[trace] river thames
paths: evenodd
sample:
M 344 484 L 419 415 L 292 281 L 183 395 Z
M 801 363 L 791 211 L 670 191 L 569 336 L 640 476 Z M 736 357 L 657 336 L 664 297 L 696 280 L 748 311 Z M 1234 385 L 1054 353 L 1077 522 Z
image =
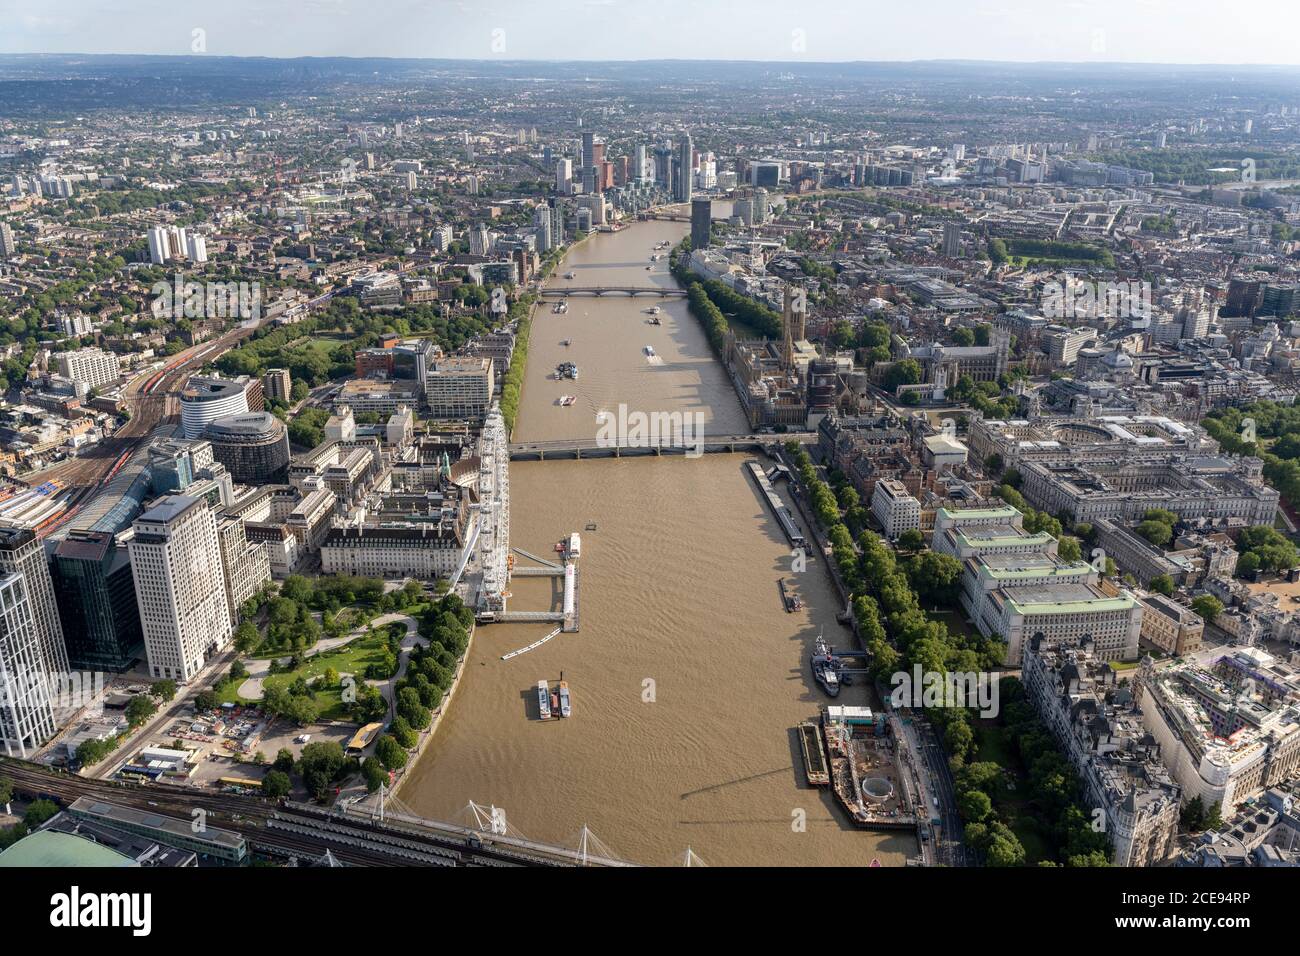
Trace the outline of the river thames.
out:
M 506 662 L 500 656 L 544 636 L 550 625 L 501 624 L 479 627 L 462 684 L 434 737 L 402 785 L 399 798 L 418 813 L 438 819 L 458 820 L 469 801 L 501 807 L 512 827 L 531 839 L 575 846 L 584 823 L 619 858 L 655 866 L 681 863 L 688 845 L 707 864 L 718 865 L 898 865 L 917 848 L 912 836 L 872 833 L 853 828 L 826 790 L 807 787 L 794 728 L 830 701 L 812 679 L 807 659 L 819 631 L 834 645 L 848 646 L 852 636 L 836 622 L 837 600 L 818 556 L 795 575 L 788 543 L 744 468 L 747 454 L 709 454 L 694 459 L 680 456 L 514 463 L 511 467 L 511 544 L 548 557 L 556 541 L 574 530 L 582 533 L 580 629 Z M 698 413 L 712 435 L 750 431 L 728 378 L 682 298 L 574 297 L 566 315 L 555 315 L 546 300 L 535 311 L 515 442 L 595 437 L 602 413 L 627 411 Z M 675 286 L 664 259 L 650 263 L 656 243 L 684 236 L 684 223 L 648 222 L 593 237 L 572 250 L 548 286 Z M 558 680 L 562 672 L 573 693 L 573 716 L 566 720 L 538 720 L 535 688 L 539 679 Z M 559 586 L 549 578 L 515 578 L 511 609 L 559 608 Z M 783 609 L 776 582 L 783 576 L 793 582 L 805 606 L 792 614 Z M 867 690 L 846 687 L 836 703 L 868 704 Z M 578 380 L 556 380 L 554 367 L 564 360 L 578 364 Z M 563 393 L 578 399 L 570 407 L 558 404 Z M 661 307 L 655 326 L 647 308 Z

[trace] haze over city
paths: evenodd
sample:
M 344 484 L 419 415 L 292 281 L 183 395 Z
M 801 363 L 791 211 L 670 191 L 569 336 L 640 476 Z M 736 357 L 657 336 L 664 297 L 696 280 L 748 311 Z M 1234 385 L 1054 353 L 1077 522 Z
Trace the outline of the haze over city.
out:
M 1300 61 L 1294 39 L 1300 31 L 1300 8 L 1284 0 L 1265 0 L 1240 8 L 1213 0 L 934 0 L 919 5 L 866 3 L 855 0 L 815 0 L 795 5 L 782 0 L 574 0 L 543 3 L 527 0 L 238 0 L 216 4 L 162 0 L 57 0 L 35 6 L 23 0 L 2 0 L 0 53 L 91 53 L 289 57 L 318 56 L 560 60 L 700 59 L 809 62 L 955 59 L 1019 62 L 1092 62 L 1297 65 Z M 206 31 L 206 52 L 192 49 L 195 29 Z

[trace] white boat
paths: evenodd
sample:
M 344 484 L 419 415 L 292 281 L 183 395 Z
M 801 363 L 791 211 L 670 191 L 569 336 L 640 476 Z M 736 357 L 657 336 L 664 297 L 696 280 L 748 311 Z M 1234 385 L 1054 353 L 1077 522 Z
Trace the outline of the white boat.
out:
M 644 350 L 645 354 L 649 357 L 655 357 L 655 351 L 651 345 L 645 345 Z
M 653 306 L 644 310 L 647 314 L 654 315 L 658 315 L 661 311 L 661 307 L 657 306 Z
M 571 280 L 575 278 L 575 273 L 571 271 L 564 273 L 564 279 Z
M 552 715 L 550 697 L 550 693 L 547 681 L 544 679 L 538 681 L 537 687 L 538 695 L 539 712 L 541 719 L 550 719 Z
M 576 397 L 572 395 L 564 395 L 559 399 L 559 404 L 566 407 L 571 406 L 576 403 Z
M 561 679 L 558 686 L 560 709 L 560 716 L 566 718 L 571 716 L 571 704 L 568 683 Z

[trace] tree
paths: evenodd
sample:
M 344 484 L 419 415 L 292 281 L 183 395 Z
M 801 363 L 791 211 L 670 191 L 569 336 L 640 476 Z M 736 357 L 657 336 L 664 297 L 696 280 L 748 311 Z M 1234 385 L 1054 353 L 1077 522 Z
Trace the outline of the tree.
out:
M 204 712 L 217 709 L 220 705 L 220 700 L 218 695 L 212 690 L 203 690 L 196 694 L 194 698 L 194 706 L 197 711 Z
M 959 793 L 957 797 L 958 808 L 963 820 L 975 823 L 983 822 L 992 812 L 992 802 L 986 793 L 980 790 L 967 790 Z
M 1171 596 L 1174 592 L 1176 587 L 1172 577 L 1166 574 L 1162 574 L 1151 579 L 1147 586 L 1154 592 L 1166 596 Z
M 234 642 L 237 650 L 242 653 L 248 653 L 258 646 L 261 640 L 261 635 L 256 626 L 250 621 L 245 620 L 237 628 L 234 635 Z
M 261 788 L 264 795 L 272 799 L 279 799 L 288 795 L 291 791 L 291 782 L 289 777 L 285 772 L 278 770 L 270 770 L 263 779 Z
M 1184 829 L 1194 833 L 1199 832 L 1205 829 L 1206 812 L 1202 798 L 1198 795 L 1184 804 L 1180 811 L 1180 823 Z
M 171 700 L 175 697 L 177 686 L 174 680 L 168 679 L 164 679 L 156 682 L 150 687 L 150 694 L 161 702 L 166 702 Z
M 158 707 L 148 695 L 141 694 L 131 698 L 125 709 L 126 716 L 131 727 L 137 727 L 150 717 Z
M 6 778 L 0 778 L 0 806 L 5 807 L 7 814 L 9 811 L 9 805 L 12 799 L 13 791 L 12 782 Z
M 294 769 L 295 759 L 293 753 L 289 748 L 285 747 L 278 750 L 273 765 L 273 769 L 286 773 L 290 772 Z
M 1005 832 L 996 834 L 991 841 L 986 852 L 988 865 L 995 867 L 1011 867 L 1020 866 L 1024 863 L 1025 851 L 1018 839 L 1008 828 L 1002 827 Z
M 1058 555 L 1063 561 L 1076 562 L 1081 560 L 1082 554 L 1081 544 L 1077 538 L 1070 536 L 1063 536 L 1059 539 L 1058 548 Z
M 1220 803 L 1216 801 L 1209 809 L 1206 814 L 1205 826 L 1207 830 L 1217 830 L 1223 827 L 1223 822 L 1221 812 L 1221 807 Z
M 1212 595 L 1205 594 L 1195 597 L 1191 604 L 1192 610 L 1199 615 L 1208 623 L 1213 623 L 1225 607 L 1220 600 Z
M 303 747 L 299 762 L 299 769 L 305 786 L 315 799 L 322 800 L 326 794 L 329 785 L 342 770 L 346 762 L 342 746 L 338 741 L 321 741 L 308 744 Z
M 908 529 L 900 535 L 897 542 L 898 546 L 901 550 L 917 551 L 924 547 L 924 538 L 921 532 L 916 529 Z
M 366 782 L 367 790 L 372 793 L 378 791 L 380 787 L 388 782 L 389 775 L 381 761 L 374 756 L 369 756 L 361 763 L 361 770 Z
M 418 735 L 406 718 L 398 715 L 392 722 L 389 729 L 391 733 L 404 748 L 411 749 L 418 744 Z
M 28 805 L 23 818 L 23 822 L 29 830 L 36 830 L 59 812 L 59 806 L 49 799 L 37 799 Z
M 394 771 L 403 768 L 407 761 L 407 752 L 393 736 L 385 735 L 376 743 L 375 755 L 387 770 Z
M 1161 521 L 1150 519 L 1141 522 L 1135 530 L 1137 534 L 1144 538 L 1156 547 L 1163 548 L 1171 541 L 1173 532 L 1171 526 Z
M 915 359 L 908 358 L 900 361 L 891 366 L 885 374 L 884 381 L 884 388 L 891 393 L 896 393 L 899 386 L 917 384 L 921 382 L 922 372 L 920 365 Z

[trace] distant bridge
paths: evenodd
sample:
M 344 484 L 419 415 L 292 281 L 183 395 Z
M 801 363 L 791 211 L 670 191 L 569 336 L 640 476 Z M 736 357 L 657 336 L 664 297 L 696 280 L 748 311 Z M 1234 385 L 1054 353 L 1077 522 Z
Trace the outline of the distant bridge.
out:
M 619 294 L 635 297 L 641 295 L 668 297 L 686 297 L 686 290 L 664 287 L 639 287 L 601 286 L 587 287 L 557 286 L 542 290 L 541 295 L 545 297 L 586 296 L 602 296 L 608 294 Z
M 632 444 L 602 445 L 594 438 L 510 444 L 510 460 L 516 461 L 560 459 L 615 458 L 629 456 L 695 455 L 701 453 L 729 453 L 761 450 L 772 445 L 792 441 L 807 444 L 817 442 L 817 432 L 792 432 L 781 434 L 755 434 L 707 436 L 700 442 L 684 442 L 678 437 L 665 438 L 655 442 L 640 442 Z

